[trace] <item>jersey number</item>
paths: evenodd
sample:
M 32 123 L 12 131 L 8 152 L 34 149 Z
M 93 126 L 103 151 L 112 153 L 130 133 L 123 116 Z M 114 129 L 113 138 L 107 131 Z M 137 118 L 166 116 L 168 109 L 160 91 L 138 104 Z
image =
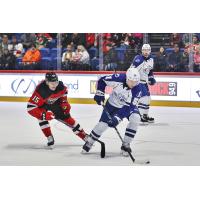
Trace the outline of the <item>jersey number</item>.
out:
M 32 100 L 36 103 L 40 102 L 39 101 L 39 97 L 35 96 L 34 96 Z

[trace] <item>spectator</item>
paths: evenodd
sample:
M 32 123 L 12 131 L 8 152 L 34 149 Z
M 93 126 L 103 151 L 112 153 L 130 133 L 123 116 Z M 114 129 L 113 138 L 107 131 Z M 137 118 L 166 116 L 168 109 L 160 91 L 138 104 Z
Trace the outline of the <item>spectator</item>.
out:
M 4 49 L 2 52 L 2 55 L 0 57 L 0 68 L 4 70 L 10 70 L 15 69 L 16 59 L 14 55 L 10 52 L 9 51 L 8 49 Z
M 192 47 L 192 51 L 195 53 L 199 46 L 200 45 L 198 36 L 196 35 L 194 35 L 192 39 L 193 42 Z
M 168 65 L 166 69 L 166 71 L 173 72 L 175 72 L 179 70 L 181 60 L 181 56 L 180 49 L 178 44 L 175 44 L 174 47 L 174 53 L 173 51 L 170 55 L 169 53 L 168 61 Z
M 134 34 L 126 34 L 125 39 L 125 41 L 128 41 L 128 45 L 130 46 L 135 45 L 135 41 L 133 35 Z
M 112 43 L 113 46 L 120 47 L 121 45 L 124 41 L 127 35 L 128 34 L 122 33 L 115 33 L 111 34 L 107 33 L 108 34 L 104 34 L 104 40 L 107 40 L 107 44 L 110 43 Z M 106 46 L 105 47 L 106 49 Z
M 24 33 L 21 37 L 21 41 L 23 45 L 23 47 L 27 49 L 31 47 L 32 44 L 35 44 L 36 40 L 36 35 L 33 33 Z
M 104 40 L 108 40 L 112 39 L 113 41 L 112 36 L 112 34 L 110 33 L 103 33 L 103 38 Z M 118 33 L 117 35 L 123 35 L 119 33 Z
M 140 52 L 141 47 L 143 42 L 143 34 L 137 33 L 133 34 L 127 34 L 129 42 L 129 44 L 135 54 L 139 54 Z
M 40 69 L 40 65 L 41 55 L 39 50 L 37 48 L 36 50 L 36 45 L 34 44 L 32 44 L 30 49 L 28 50 L 27 51 L 24 56 L 22 60 L 22 69 L 30 69 L 28 70 L 36 69 Z
M 17 40 L 16 36 L 14 36 L 16 35 L 12 36 L 12 40 L 11 45 L 10 43 L 8 47 L 10 52 L 12 52 L 15 57 L 17 57 L 17 58 L 22 56 L 23 51 L 23 47 L 22 43 L 18 43 Z
M 121 47 L 124 46 L 122 47 L 128 48 L 130 43 L 130 37 L 127 35 L 129 34 L 127 34 L 124 39 L 124 40 L 121 41 Z
M 97 34 L 93 33 L 86 33 L 86 37 L 85 35 L 86 39 L 86 48 L 88 49 L 94 46 L 96 46 L 97 42 L 96 41 L 96 36 L 95 35 Z
M 84 47 L 83 45 L 78 45 L 74 55 L 72 58 L 72 62 L 71 60 L 73 68 L 73 69 L 78 70 L 89 70 L 90 59 L 89 55 L 87 51 Z
M 116 41 L 113 42 L 112 35 L 109 33 L 104 33 L 103 36 L 103 53 L 107 53 L 108 51 L 107 45 L 109 44 L 110 45 L 114 46 L 118 46 L 118 44 L 114 42 L 118 42 Z
M 61 38 L 62 47 L 65 47 L 70 44 L 71 46 L 71 40 L 72 34 L 70 33 L 62 33 Z
M 8 36 L 7 35 L 3 35 L 1 44 L 0 45 L 0 54 L 2 55 L 5 49 L 8 49 L 9 42 L 8 41 Z
M 192 40 L 192 44 L 190 43 L 188 43 L 186 47 L 189 48 L 189 52 L 191 53 L 195 53 L 198 46 L 200 45 L 198 36 L 195 34 L 193 34 Z
M 38 33 L 36 39 L 36 48 L 38 49 L 45 48 L 47 46 L 48 42 L 51 42 L 52 41 L 52 37 L 47 33 Z
M 71 37 L 71 44 L 75 50 L 77 47 L 78 49 L 78 45 L 82 45 L 85 46 L 85 38 L 84 34 L 78 33 L 73 33 Z
M 199 44 L 199 40 L 198 35 L 194 34 L 192 40 L 193 40 L 193 44 Z
M 166 55 L 164 47 L 160 47 L 159 52 L 158 51 L 154 60 L 154 70 L 158 72 L 165 71 L 166 71 L 167 63 L 167 55 Z
M 180 47 L 181 43 L 181 37 L 179 33 L 172 33 L 170 37 L 170 45 L 173 46 L 176 44 L 178 44 Z
M 75 57 L 75 53 L 72 49 L 72 47 L 69 43 L 69 45 L 67 45 L 67 49 L 66 52 L 63 53 L 62 58 L 62 69 L 65 70 L 71 70 L 71 68 L 73 57 Z
M 106 47 L 106 53 L 104 53 L 104 66 L 105 70 L 115 70 L 117 67 L 117 63 L 116 65 L 117 59 L 116 51 L 115 51 L 113 46 L 111 45 L 113 44 L 107 44 Z
M 57 34 L 59 33 L 49 33 L 49 34 L 52 39 L 56 39 L 57 38 Z
M 200 46 L 198 46 L 195 53 L 194 54 L 194 60 L 193 71 L 196 72 L 200 72 Z
M 189 44 L 189 33 L 184 33 L 182 36 L 182 42 L 184 47 L 187 47 Z
M 141 33 L 134 33 L 132 34 L 134 39 L 134 40 L 137 45 L 141 46 L 141 45 L 143 42 L 143 34 Z
M 185 47 L 187 48 L 184 48 L 184 52 L 182 53 L 180 67 L 178 71 L 181 72 L 188 72 L 189 70 L 189 48 Z

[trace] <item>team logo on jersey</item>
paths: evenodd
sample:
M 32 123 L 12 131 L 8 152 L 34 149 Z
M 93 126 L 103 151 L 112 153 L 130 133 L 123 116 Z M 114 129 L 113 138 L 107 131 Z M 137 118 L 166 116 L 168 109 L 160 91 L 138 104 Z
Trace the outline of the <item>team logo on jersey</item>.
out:
M 56 103 L 54 102 L 60 98 L 60 97 L 56 98 L 50 98 L 47 100 L 47 104 L 51 104 Z
M 12 91 L 16 94 L 32 94 L 36 87 L 36 84 L 34 80 L 32 79 L 27 79 L 21 78 L 23 79 L 16 79 L 11 83 L 11 87 Z
M 135 58 L 135 62 L 139 63 L 140 61 L 140 59 L 138 57 L 136 60 Z
M 148 75 L 150 71 L 149 67 L 147 66 L 146 65 L 143 69 L 143 72 Z
M 126 103 L 126 96 L 120 93 L 119 92 L 118 97 L 120 102 L 122 105 L 125 101 Z

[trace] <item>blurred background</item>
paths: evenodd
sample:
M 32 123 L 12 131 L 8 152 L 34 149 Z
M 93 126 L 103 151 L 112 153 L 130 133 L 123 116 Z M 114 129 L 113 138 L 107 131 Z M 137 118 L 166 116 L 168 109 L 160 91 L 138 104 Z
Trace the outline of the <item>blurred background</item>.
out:
M 151 44 L 152 56 L 154 59 L 154 72 L 200 72 L 200 46 L 199 41 L 200 33 L 0 33 L 0 70 L 42 70 L 87 71 L 124 71 L 129 68 L 135 56 L 141 53 L 141 46 L 145 43 Z

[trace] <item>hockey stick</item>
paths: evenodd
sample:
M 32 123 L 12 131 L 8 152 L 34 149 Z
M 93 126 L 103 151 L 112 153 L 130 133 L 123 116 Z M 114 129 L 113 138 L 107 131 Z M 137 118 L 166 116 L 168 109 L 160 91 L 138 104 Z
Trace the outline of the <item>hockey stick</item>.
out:
M 129 155 L 129 156 L 134 164 L 150 164 L 150 161 L 149 160 L 139 161 L 140 160 L 135 160 L 135 159 L 131 153 L 130 151 L 127 151 Z M 112 120 L 112 118 L 105 106 L 103 103 L 102 106 L 104 109 L 104 110 L 106 113 L 109 119 Z M 123 143 L 123 140 L 120 133 L 117 128 L 118 127 L 112 127 L 114 128 L 122 143 Z
M 99 140 L 100 139 L 94 139 L 93 137 L 94 140 L 98 142 L 101 146 L 101 149 L 100 154 L 101 158 L 104 158 L 105 156 L 105 143 Z M 57 120 L 66 125 L 69 126 L 67 123 L 62 120 L 58 119 Z
M 99 143 L 100 143 L 101 147 L 101 151 L 100 154 L 101 158 L 104 158 L 105 156 L 105 143 L 97 139 L 96 139 L 92 138 Z

